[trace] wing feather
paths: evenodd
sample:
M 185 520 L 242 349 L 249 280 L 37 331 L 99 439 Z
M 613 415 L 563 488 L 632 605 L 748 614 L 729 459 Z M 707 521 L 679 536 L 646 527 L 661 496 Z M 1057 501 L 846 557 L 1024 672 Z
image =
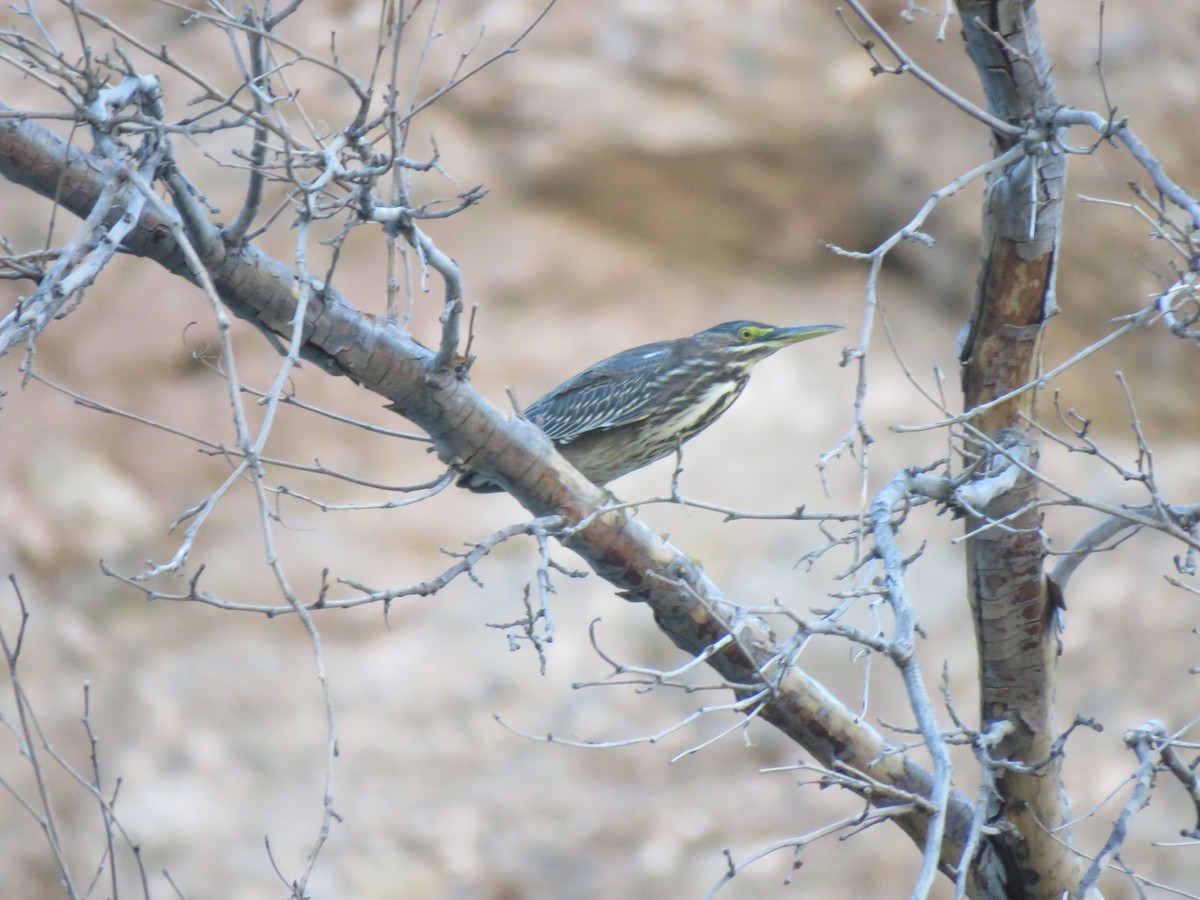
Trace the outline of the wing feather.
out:
M 645 389 L 646 380 L 662 368 L 667 361 L 674 342 L 668 341 L 649 345 L 608 358 L 563 383 L 532 403 L 525 412 L 555 443 L 567 443 L 590 431 L 621 426 L 647 418 L 654 408 L 654 400 Z

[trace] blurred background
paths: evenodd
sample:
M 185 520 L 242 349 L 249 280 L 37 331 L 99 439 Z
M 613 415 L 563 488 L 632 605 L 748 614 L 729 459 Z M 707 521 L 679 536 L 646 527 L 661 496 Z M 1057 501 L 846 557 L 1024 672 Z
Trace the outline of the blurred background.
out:
M 523 405 L 580 368 L 616 351 L 743 317 L 779 324 L 842 323 L 848 331 L 785 351 L 762 365 L 737 406 L 686 450 L 682 488 L 689 497 L 750 510 L 855 510 L 862 496 L 858 461 L 845 454 L 820 478 L 815 465 L 850 429 L 857 371 L 838 364 L 862 331 L 866 265 L 835 256 L 823 243 L 867 251 L 905 224 L 929 194 L 989 157 L 989 134 L 909 78 L 877 75 L 830 5 L 758 0 L 560 2 L 520 45 L 416 118 L 408 156 L 438 156 L 450 180 L 418 179 L 419 200 L 486 185 L 483 204 L 426 229 L 461 266 L 475 323 L 473 383 L 504 408 L 509 386 Z M 16 353 L 0 361 L 0 571 L 15 573 L 30 611 L 19 677 L 48 740 L 73 767 L 89 772 L 83 685 L 106 786 L 122 779 L 116 813 L 141 850 L 154 896 L 171 896 L 164 869 L 186 897 L 281 897 L 301 870 L 319 828 L 327 727 L 310 639 L 298 621 L 156 600 L 100 572 L 98 560 L 129 576 L 174 555 L 184 530 L 170 525 L 220 485 L 229 468 L 185 436 L 232 443 L 229 392 L 215 368 L 216 328 L 202 293 L 151 264 L 123 258 L 108 268 L 77 309 L 38 339 L 35 372 L 66 389 L 183 432 L 183 436 L 85 408 L 39 382 L 22 388 Z M 815 789 L 806 773 L 759 771 L 803 760 L 799 749 L 756 722 L 691 755 L 676 756 L 739 723 L 736 713 L 713 713 L 654 742 L 594 750 L 544 743 L 513 732 L 604 742 L 658 734 L 721 694 L 588 686 L 612 673 L 588 640 L 621 662 L 669 668 L 682 662 L 643 609 L 619 599 L 599 579 L 558 576 L 545 675 L 528 645 L 513 653 L 501 624 L 520 619 L 537 547 L 514 541 L 438 594 L 317 616 L 339 735 L 332 831 L 310 883 L 314 897 L 415 898 L 700 897 L 722 876 L 727 862 L 856 811 L 854 797 Z M 1084 852 L 1101 848 L 1134 765 L 1120 734 L 1154 716 L 1176 730 L 1195 718 L 1196 599 L 1164 581 L 1182 547 L 1145 535 L 1084 565 L 1070 587 L 1059 699 L 1064 727 L 1079 712 L 1106 726 L 1071 739 L 1066 767 Z M 889 258 L 870 358 L 866 417 L 874 435 L 868 492 L 899 470 L 946 455 L 944 435 L 889 430 L 939 417 L 908 377 L 957 406 L 956 337 L 970 308 L 979 254 L 979 184 L 937 208 L 923 228 L 937 245 L 904 244 Z M 1105 111 L 1104 91 L 1182 186 L 1197 192 L 1195 47 L 1200 11 L 1157 0 L 1105 5 L 1103 85 L 1097 75 L 1099 18 L 1095 4 L 1043 4 L 1043 25 L 1063 103 Z M 379 589 L 433 579 L 470 543 L 525 515 L 507 495 L 476 497 L 452 489 L 412 509 L 338 511 L 281 497 L 275 537 L 288 579 L 304 599 L 317 596 L 323 571 Z M 1057 316 L 1048 329 L 1047 367 L 1097 341 L 1171 279 L 1168 252 L 1131 210 L 1080 201 L 1079 194 L 1128 201 L 1137 170 L 1115 149 L 1072 157 Z M 1077 409 L 1116 460 L 1133 467 L 1138 451 L 1116 369 L 1128 380 L 1167 500 L 1197 500 L 1197 354 L 1158 326 L 1129 335 L 1056 381 L 1062 409 Z M 638 515 L 691 555 L 737 603 L 827 609 L 850 557 L 841 551 L 804 562 L 826 540 L 814 523 L 743 521 L 650 503 Z M 728 898 L 907 896 L 920 854 L 898 831 L 884 827 L 806 849 L 791 888 L 788 850 L 761 859 L 721 892 Z M 919 648 L 932 686 L 945 663 L 957 712 L 976 722 L 975 662 L 956 523 L 925 508 L 909 524 L 911 594 L 928 637 Z M 397 486 L 437 478 L 442 466 L 420 445 L 283 409 L 267 454 Z M 409 68 L 432 28 L 416 95 L 436 89 L 468 50 L 480 62 L 522 33 L 542 7 L 526 0 L 454 1 L 421 10 L 405 40 Z M 205 565 L 200 587 L 234 603 L 279 604 L 251 492 L 242 485 L 219 505 L 197 538 L 188 575 Z M 225 34 L 171 6 L 112 0 L 94 8 L 230 91 L 239 81 Z M 1162 783 L 1122 858 L 1145 876 L 1186 889 L 1200 886 L 1200 850 L 1168 843 L 1196 820 L 1178 785 Z M 810 647 L 800 661 L 872 721 L 911 722 L 893 671 L 831 640 Z M 330 51 L 364 78 L 377 45 L 378 4 L 328 2 L 293 15 L 281 35 L 318 57 Z M 60 896 L 52 858 L 34 820 L 9 793 L 0 795 L 0 883 L 10 897 Z M 868 4 L 919 63 L 969 98 L 980 94 L 953 20 L 939 43 L 937 17 L 900 20 L 901 2 Z M 241 201 L 248 134 L 224 132 L 175 149 L 227 222 Z M 42 752 L 69 861 L 83 884 L 104 847 L 98 806 Z M 384 311 L 386 243 L 375 228 L 353 232 L 331 280 L 362 310 Z M 300 400 L 390 429 L 407 425 L 350 382 L 305 369 L 294 378 Z M 1145 503 L 1144 493 L 1095 460 L 1046 447 L 1046 472 L 1074 490 L 1111 503 Z M 78 223 L 60 214 L 50 235 L 51 205 L 3 182 L 4 232 L 20 249 L 60 243 Z M 353 117 L 356 102 L 344 83 L 312 65 L 288 71 L 319 131 L 334 133 Z M 403 495 L 282 470 L 278 482 L 323 504 L 379 504 Z M 238 322 L 234 335 L 242 383 L 266 390 L 280 361 L 251 327 Z M 669 493 L 670 460 L 613 484 L 623 500 Z M 64 108 L 37 80 L 9 74 L 3 102 L 39 110 Z M 28 799 L 37 790 L 10 734 L 0 740 L 0 776 Z M 441 285 L 434 278 L 413 309 L 413 334 L 435 344 Z M 1055 549 L 1067 549 L 1095 515 L 1051 509 L 1046 528 Z M 163 75 L 168 116 L 183 117 L 196 90 L 143 56 L 142 71 Z M 72 59 L 79 41 L 67 11 L 44 4 L 42 24 Z M 282 260 L 295 258 L 287 211 L 257 245 Z M 14 591 L 2 590 L 0 622 L 11 641 L 19 623 Z M 1107 897 L 1136 896 L 1128 880 L 1110 879 Z M 330 251 L 313 241 L 309 265 L 323 272 Z M 960 758 L 958 783 L 973 792 L 972 760 Z M 4 283 L 4 310 L 31 288 Z M 28 18 L 4 11 L 3 28 L 32 28 Z M 6 681 L 0 709 L 9 723 L 15 709 Z M 1058 421 L 1049 391 L 1041 404 L 1048 425 Z M 88 26 L 97 49 L 113 38 Z M 848 619 L 871 628 L 870 608 Z

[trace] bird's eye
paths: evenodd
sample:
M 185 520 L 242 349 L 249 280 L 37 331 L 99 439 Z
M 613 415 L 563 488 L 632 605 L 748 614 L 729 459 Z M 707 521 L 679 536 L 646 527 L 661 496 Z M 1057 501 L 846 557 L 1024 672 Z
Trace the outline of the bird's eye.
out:
M 748 327 L 744 327 L 738 331 L 738 338 L 743 341 L 749 341 L 753 336 L 753 329 Z

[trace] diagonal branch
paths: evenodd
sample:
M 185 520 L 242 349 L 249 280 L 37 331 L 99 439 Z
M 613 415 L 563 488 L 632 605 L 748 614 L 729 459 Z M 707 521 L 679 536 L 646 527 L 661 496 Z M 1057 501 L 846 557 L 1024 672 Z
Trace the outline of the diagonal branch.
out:
M 232 312 L 285 342 L 290 339 L 303 287 L 309 292 L 303 318 L 301 355 L 332 374 L 346 375 L 392 402 L 390 407 L 428 432 L 440 457 L 448 463 L 469 466 L 504 483 L 521 504 L 536 516 L 558 516 L 578 526 L 561 531 L 560 539 L 631 601 L 647 603 L 662 631 L 681 649 L 694 656 L 710 652 L 707 662 L 728 682 L 767 696 L 759 714 L 805 748 L 820 764 L 857 772 L 909 794 L 930 798 L 936 789 L 930 773 L 894 747 L 821 684 L 789 661 L 766 623 L 732 604 L 694 562 L 624 510 L 605 510 L 606 495 L 566 463 L 537 428 L 520 418 L 505 416 L 475 391 L 453 365 L 439 365 L 438 354 L 418 343 L 393 323 L 360 313 L 338 292 L 311 278 L 303 286 L 291 269 L 248 245 L 227 247 L 210 224 L 211 234 L 189 235 L 219 296 Z M 0 174 L 80 214 L 86 216 L 103 189 L 103 171 L 96 160 L 66 144 L 36 123 L 0 116 Z M 145 210 L 123 244 L 128 251 L 154 260 L 176 275 L 195 280 L 168 224 L 151 209 Z M 954 790 L 948 796 L 938 867 L 954 875 L 973 819 L 972 804 Z M 891 818 L 921 846 L 931 823 L 925 811 L 912 809 Z M 896 801 L 863 788 L 871 803 L 888 807 Z

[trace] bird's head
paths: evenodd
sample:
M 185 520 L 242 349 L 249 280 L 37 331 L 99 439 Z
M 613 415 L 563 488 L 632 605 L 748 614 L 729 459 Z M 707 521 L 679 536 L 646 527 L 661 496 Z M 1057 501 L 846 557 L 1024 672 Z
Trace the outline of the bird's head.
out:
M 751 365 L 787 346 L 842 330 L 843 326 L 826 324 L 791 327 L 777 327 L 753 321 L 740 320 L 720 324 L 695 335 L 694 340 L 700 353 L 720 357 L 729 362 Z

